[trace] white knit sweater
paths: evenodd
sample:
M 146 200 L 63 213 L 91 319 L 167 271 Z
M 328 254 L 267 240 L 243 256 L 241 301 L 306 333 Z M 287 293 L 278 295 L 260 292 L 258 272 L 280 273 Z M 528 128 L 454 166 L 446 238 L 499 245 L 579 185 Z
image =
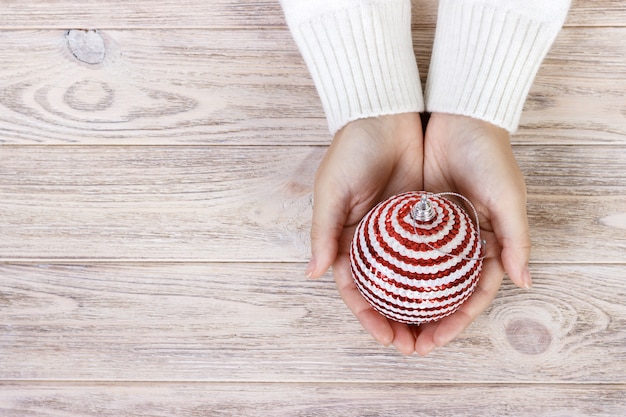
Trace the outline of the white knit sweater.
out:
M 491 122 L 512 132 L 516 130 L 525 99 L 539 67 L 564 22 L 571 0 L 440 0 L 435 38 L 424 100 L 412 43 L 410 0 L 281 0 L 288 24 L 318 90 L 332 135 L 351 120 L 386 114 L 429 111 L 467 115 Z

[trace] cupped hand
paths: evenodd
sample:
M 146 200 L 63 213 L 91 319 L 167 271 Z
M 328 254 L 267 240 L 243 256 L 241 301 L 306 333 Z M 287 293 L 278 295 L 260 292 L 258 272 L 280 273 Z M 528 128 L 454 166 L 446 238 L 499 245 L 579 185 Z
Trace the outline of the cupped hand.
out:
M 423 189 L 423 138 L 421 121 L 418 113 L 404 113 L 357 120 L 348 124 L 336 134 L 317 172 L 314 189 L 314 202 L 311 235 L 312 256 L 306 271 L 307 276 L 314 278 L 321 276 L 332 266 L 335 280 L 341 297 L 363 326 L 376 340 L 385 345 L 393 344 L 397 349 L 406 354 L 414 354 L 416 337 L 415 328 L 389 320 L 375 311 L 359 292 L 353 280 L 350 267 L 349 254 L 350 243 L 358 223 L 375 204 L 393 195 L 407 191 Z
M 486 256 L 480 278 L 474 293 L 456 312 L 440 321 L 420 326 L 416 339 L 415 350 L 423 356 L 436 347 L 443 346 L 460 334 L 494 299 L 503 279 L 505 271 L 515 284 L 524 288 L 530 287 L 531 281 L 528 265 L 530 254 L 530 242 L 526 208 L 526 191 L 524 179 L 514 158 L 507 131 L 484 121 L 464 116 L 437 113 L 433 113 L 427 125 L 424 143 L 424 188 L 431 192 L 453 191 L 462 194 L 472 202 L 477 210 L 480 218 L 481 236 L 486 242 Z

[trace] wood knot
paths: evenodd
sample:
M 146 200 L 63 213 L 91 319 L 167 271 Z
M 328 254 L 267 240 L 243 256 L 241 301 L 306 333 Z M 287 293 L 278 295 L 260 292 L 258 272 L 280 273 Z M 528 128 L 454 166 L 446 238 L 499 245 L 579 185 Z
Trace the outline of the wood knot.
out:
M 552 342 L 552 333 L 541 323 L 531 319 L 517 319 L 508 323 L 505 329 L 506 336 L 511 346 L 516 350 L 521 353 L 529 355 L 538 355 L 547 351 Z
M 101 81 L 88 80 L 77 82 L 70 86 L 64 95 L 64 102 L 73 109 L 81 111 L 102 111 L 108 109 L 113 105 L 114 97 L 114 90 L 107 84 Z
M 612 228 L 622 229 L 626 229 L 626 213 L 617 213 L 602 218 L 600 221 L 601 224 Z
M 101 63 L 104 59 L 105 55 L 105 45 L 104 40 L 97 30 L 69 30 L 66 34 L 69 49 L 75 58 L 82 62 L 93 65 Z

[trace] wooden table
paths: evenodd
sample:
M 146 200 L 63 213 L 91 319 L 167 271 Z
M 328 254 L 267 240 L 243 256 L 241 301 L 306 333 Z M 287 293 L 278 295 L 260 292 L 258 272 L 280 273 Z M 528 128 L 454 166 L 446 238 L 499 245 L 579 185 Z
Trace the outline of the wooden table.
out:
M 496 300 L 459 339 L 425 357 L 407 357 L 373 342 L 340 300 L 329 275 L 318 281 L 305 280 L 313 174 L 330 140 L 314 86 L 287 30 L 277 1 L 198 0 L 88 1 L 64 0 L 29 2 L 0 0 L 0 416 L 504 416 L 624 416 L 626 407 L 626 4 L 619 0 L 575 1 L 566 25 L 541 68 L 528 99 L 519 131 L 512 138 L 517 159 L 528 181 L 534 288 L 524 292 L 506 280 Z M 413 39 L 423 80 L 426 76 L 434 29 L 436 1 L 415 0 Z

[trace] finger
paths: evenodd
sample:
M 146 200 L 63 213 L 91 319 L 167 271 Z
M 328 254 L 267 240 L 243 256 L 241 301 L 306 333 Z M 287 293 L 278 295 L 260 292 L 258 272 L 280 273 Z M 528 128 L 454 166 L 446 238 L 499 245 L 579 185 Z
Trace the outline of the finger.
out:
M 312 256 L 306 270 L 306 276 L 310 278 L 318 278 L 328 270 L 335 260 L 338 250 L 338 241 L 343 230 L 348 211 L 348 198 L 337 192 L 338 187 L 331 185 L 321 173 L 316 180 L 315 184 L 313 212 L 311 230 L 311 250 Z
M 337 260 L 333 266 L 333 272 L 338 290 L 344 302 L 350 309 L 357 318 L 365 330 L 369 333 L 381 344 L 388 346 L 394 341 L 394 331 L 389 321 L 377 312 L 373 308 L 362 296 L 353 280 L 348 255 L 342 255 Z M 404 347 L 404 337 L 400 343 Z
M 508 275 L 517 286 L 524 288 L 530 288 L 532 284 L 529 268 L 529 263 L 531 246 L 526 208 L 526 203 L 525 192 L 522 192 L 508 197 L 491 212 L 492 216 L 491 220 L 496 237 L 502 248 L 501 257 L 502 263 Z
M 436 323 L 436 327 L 432 336 L 435 345 L 439 347 L 445 345 L 462 333 L 469 325 L 473 321 L 489 306 L 495 297 L 500 287 L 504 274 L 504 270 L 499 258 L 487 258 L 484 260 L 483 267 L 479 281 L 475 290 L 471 297 L 466 300 L 456 312 Z M 424 334 L 419 334 L 417 343 L 421 343 L 420 338 L 429 336 L 429 331 Z
M 434 335 L 437 327 L 437 323 L 428 323 L 420 326 L 419 328 L 419 332 L 417 335 L 415 343 L 415 351 L 421 356 L 425 356 L 433 350 L 436 346 Z
M 392 342 L 395 347 L 403 354 L 408 356 L 413 354 L 415 351 L 415 341 L 416 341 L 414 333 L 408 325 L 389 320 L 389 323 L 394 333 L 394 337 Z

